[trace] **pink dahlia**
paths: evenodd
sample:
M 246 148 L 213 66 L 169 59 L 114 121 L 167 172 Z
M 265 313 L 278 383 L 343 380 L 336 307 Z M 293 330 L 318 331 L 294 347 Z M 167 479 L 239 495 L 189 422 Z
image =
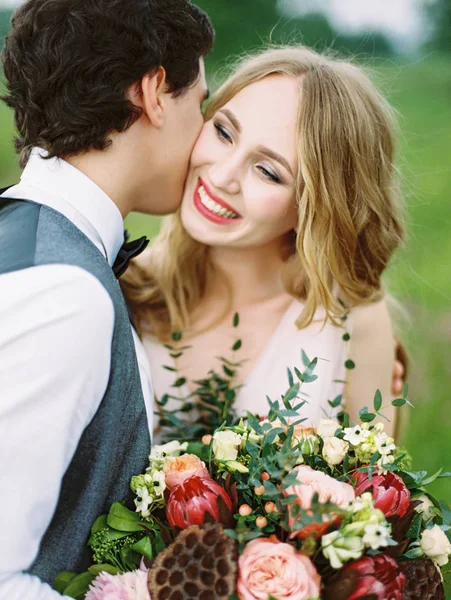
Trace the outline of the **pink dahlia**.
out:
M 135 571 L 113 576 L 105 572 L 100 573 L 91 584 L 85 600 L 151 600 L 148 588 L 148 572 L 140 569 Z

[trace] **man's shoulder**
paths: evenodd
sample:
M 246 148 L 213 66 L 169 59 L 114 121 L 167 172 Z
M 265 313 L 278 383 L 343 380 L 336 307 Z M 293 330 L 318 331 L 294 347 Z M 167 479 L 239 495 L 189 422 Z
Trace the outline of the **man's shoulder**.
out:
M 34 264 L 34 260 L 36 248 L 36 236 L 41 206 L 35 203 L 23 202 L 13 198 L 8 198 L 2 197 L 0 203 L 0 274 L 6 273 L 26 268 Z

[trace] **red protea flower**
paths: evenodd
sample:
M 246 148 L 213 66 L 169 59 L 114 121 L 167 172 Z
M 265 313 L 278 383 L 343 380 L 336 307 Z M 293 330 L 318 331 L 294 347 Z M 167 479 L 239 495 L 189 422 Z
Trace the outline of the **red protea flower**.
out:
M 226 526 L 230 526 L 233 521 L 231 509 L 232 501 L 224 488 L 210 478 L 203 478 L 194 476 L 187 479 L 172 489 L 167 502 L 166 515 L 171 526 L 184 529 L 192 525 L 214 521 L 219 522 Z
M 338 600 L 356 600 L 370 598 L 374 600 L 402 600 L 406 580 L 405 576 L 400 570 L 395 560 L 383 554 L 372 556 L 366 556 L 359 560 L 348 564 L 337 573 L 334 584 L 327 589 L 324 598 Z
M 358 496 L 367 491 L 372 491 L 373 498 L 375 507 L 383 512 L 386 518 L 388 518 L 396 515 L 400 517 L 404 516 L 410 504 L 410 493 L 400 476 L 390 472 L 378 475 L 374 473 L 370 481 L 368 473 L 362 472 L 356 472 L 355 494 Z

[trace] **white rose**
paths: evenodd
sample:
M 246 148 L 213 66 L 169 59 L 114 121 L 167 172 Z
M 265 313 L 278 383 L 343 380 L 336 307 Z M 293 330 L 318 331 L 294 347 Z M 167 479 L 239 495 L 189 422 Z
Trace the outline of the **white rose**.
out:
M 320 419 L 319 427 L 318 425 L 317 429 L 317 433 L 321 438 L 325 439 L 330 437 L 334 437 L 335 432 L 339 429 L 341 429 L 340 425 L 335 421 L 331 419 Z
M 434 504 L 426 494 L 422 494 L 413 497 L 412 500 L 422 502 L 414 509 L 417 513 L 422 515 L 424 521 L 428 521 L 436 514 L 436 510 Z
M 440 528 L 437 524 L 431 528 L 424 531 L 421 536 L 420 545 L 425 555 L 432 559 L 438 566 L 442 566 L 448 563 L 449 558 L 448 558 L 451 553 L 451 545 L 445 533 Z
M 214 456 L 217 460 L 226 461 L 236 461 L 238 454 L 238 448 L 242 440 L 241 436 L 230 430 L 225 430 L 214 433 L 212 448 Z
M 348 451 L 349 447 L 348 443 L 338 438 L 334 437 L 328 437 L 324 442 L 322 453 L 323 457 L 329 465 L 337 465 L 341 463 L 346 455 Z

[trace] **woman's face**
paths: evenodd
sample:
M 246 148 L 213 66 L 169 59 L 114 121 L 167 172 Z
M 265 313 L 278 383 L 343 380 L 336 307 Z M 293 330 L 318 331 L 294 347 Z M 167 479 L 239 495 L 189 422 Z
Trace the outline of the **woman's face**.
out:
M 296 228 L 297 212 L 295 201 L 295 185 L 297 172 L 296 127 L 300 91 L 298 79 L 282 75 L 271 75 L 246 87 L 234 97 L 205 124 L 192 153 L 190 167 L 182 203 L 181 214 L 184 227 L 193 238 L 207 245 L 246 248 L 266 245 L 282 237 L 289 231 Z

